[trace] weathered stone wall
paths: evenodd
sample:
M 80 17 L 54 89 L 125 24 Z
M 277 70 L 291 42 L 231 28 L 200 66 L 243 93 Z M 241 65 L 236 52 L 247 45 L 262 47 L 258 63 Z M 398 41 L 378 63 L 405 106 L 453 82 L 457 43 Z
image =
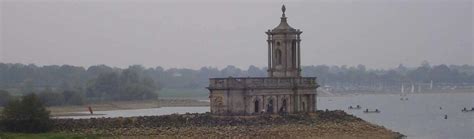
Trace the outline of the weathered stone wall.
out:
M 315 81 L 315 78 L 303 78 L 297 77 L 299 78 L 212 78 L 209 85 L 211 104 L 211 113 L 225 115 L 242 115 L 266 113 L 275 113 L 282 112 L 286 113 L 303 112 L 314 112 L 316 109 L 316 89 L 318 86 Z
M 238 78 L 230 77 L 228 78 L 210 78 L 210 83 L 208 89 L 270 89 L 285 88 L 289 89 L 297 87 L 298 88 L 310 88 L 314 89 L 319 87 L 316 81 L 316 77 L 282 77 L 278 78 L 274 77 L 269 78 L 265 77 L 256 77 Z

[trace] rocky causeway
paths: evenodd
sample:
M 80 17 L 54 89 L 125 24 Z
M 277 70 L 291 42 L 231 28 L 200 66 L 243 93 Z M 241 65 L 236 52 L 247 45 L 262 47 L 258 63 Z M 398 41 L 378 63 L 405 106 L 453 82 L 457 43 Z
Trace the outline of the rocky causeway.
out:
M 54 127 L 54 132 L 94 135 L 105 137 L 122 137 L 145 138 L 153 137 L 168 138 L 344 138 L 357 139 L 355 138 L 393 139 L 404 138 L 404 135 L 390 130 L 380 126 L 369 123 L 359 118 L 339 110 L 331 111 L 320 111 L 312 113 L 272 115 L 221 116 L 208 113 L 196 113 L 178 114 L 158 116 L 152 116 L 108 118 L 74 119 L 53 119 Z

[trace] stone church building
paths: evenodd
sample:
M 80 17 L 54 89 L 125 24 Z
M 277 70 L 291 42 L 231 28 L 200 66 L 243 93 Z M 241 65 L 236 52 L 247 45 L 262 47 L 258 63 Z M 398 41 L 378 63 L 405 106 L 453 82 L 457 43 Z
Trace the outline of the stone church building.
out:
M 316 82 L 316 77 L 301 77 L 301 63 L 300 36 L 303 32 L 298 29 L 292 28 L 288 23 L 285 14 L 286 8 L 283 4 L 282 9 L 283 13 L 279 25 L 273 29 L 266 32 L 268 36 L 268 77 L 239 77 L 217 78 L 210 78 L 209 88 L 210 94 L 210 105 L 211 113 L 222 115 L 243 115 L 267 113 L 287 113 L 310 112 L 316 111 L 316 100 L 317 94 L 316 90 L 319 86 Z

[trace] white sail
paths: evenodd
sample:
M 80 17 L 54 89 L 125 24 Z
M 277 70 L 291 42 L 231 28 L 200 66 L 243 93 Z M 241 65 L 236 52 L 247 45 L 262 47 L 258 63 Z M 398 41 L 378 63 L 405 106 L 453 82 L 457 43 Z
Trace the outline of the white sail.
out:
M 401 92 L 400 96 L 401 96 L 400 100 L 406 100 L 408 99 L 404 97 L 406 97 L 404 85 L 402 84 L 401 88 Z
M 415 90 L 414 85 L 415 84 L 412 84 L 411 89 L 411 93 L 414 93 L 414 88 Z
M 403 96 L 404 92 L 404 85 L 402 83 L 401 89 L 401 93 Z
M 433 80 L 431 80 L 430 85 L 430 89 L 433 89 Z

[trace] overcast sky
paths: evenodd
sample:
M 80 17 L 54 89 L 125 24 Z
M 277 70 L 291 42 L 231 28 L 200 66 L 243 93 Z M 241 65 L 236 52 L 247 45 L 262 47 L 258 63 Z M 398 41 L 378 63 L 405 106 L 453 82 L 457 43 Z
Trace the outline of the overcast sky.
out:
M 237 0 L 212 1 L 207 0 L 70 0 L 0 0 L 0 24 L 0 62 L 44 65 L 61 64 L 84 66 L 103 64 L 120 67 L 126 67 L 133 64 L 139 64 L 149 67 L 161 66 L 167 68 L 179 67 L 196 68 L 207 66 L 223 68 L 228 65 L 234 65 L 243 68 L 253 65 L 261 67 L 267 66 L 267 48 L 265 31 L 276 27 L 280 21 L 282 1 L 258 0 L 241 1 Z M 364 64 L 371 68 L 390 68 L 402 64 L 409 66 L 418 66 L 423 60 L 427 60 L 432 64 L 474 64 L 473 33 L 473 0 L 468 0 L 295 0 L 286 2 L 288 21 L 291 26 L 302 30 L 302 65 L 351 65 Z

